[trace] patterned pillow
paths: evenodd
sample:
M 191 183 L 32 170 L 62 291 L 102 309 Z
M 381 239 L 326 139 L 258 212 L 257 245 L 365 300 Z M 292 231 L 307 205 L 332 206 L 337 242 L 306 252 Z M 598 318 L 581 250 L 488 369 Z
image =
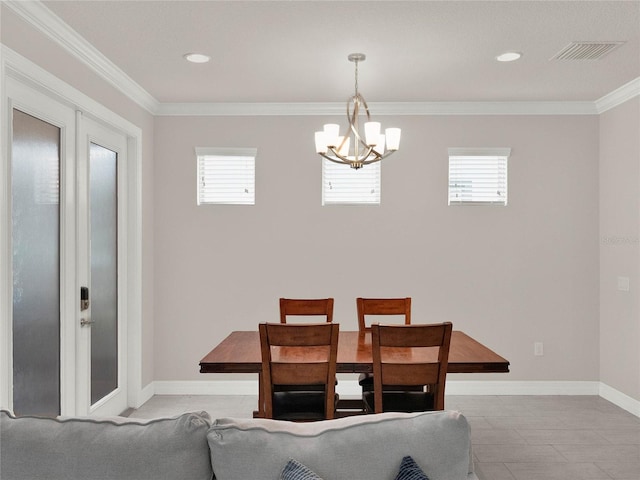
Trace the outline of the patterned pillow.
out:
M 293 459 L 289 459 L 282 472 L 279 480 L 322 480 L 320 477 L 307 467 L 299 462 Z
M 411 456 L 405 456 L 402 460 L 399 471 L 395 479 L 396 480 L 429 480 L 428 476 L 424 473 L 416 463 Z

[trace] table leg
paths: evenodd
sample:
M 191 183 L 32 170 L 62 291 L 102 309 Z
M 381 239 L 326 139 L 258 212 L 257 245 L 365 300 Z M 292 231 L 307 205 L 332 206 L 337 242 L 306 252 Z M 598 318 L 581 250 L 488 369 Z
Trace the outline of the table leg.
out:
M 258 410 L 253 412 L 253 418 L 264 418 L 264 398 L 263 383 L 263 379 L 262 372 L 259 372 L 258 377 L 259 384 L 258 401 Z

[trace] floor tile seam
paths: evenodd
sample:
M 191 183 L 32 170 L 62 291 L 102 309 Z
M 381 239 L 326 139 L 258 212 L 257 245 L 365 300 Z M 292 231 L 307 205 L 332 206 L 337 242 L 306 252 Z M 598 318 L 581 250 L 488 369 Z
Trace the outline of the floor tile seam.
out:
M 594 462 L 566 462 L 567 465 L 592 465 L 598 469 L 607 479 L 615 479 L 609 473 L 605 471 Z M 507 469 L 512 476 L 517 480 L 516 473 L 510 466 L 511 465 L 531 464 L 535 465 L 543 462 L 505 462 L 504 464 Z M 547 465 L 552 463 L 560 465 L 565 465 L 565 462 L 548 462 L 543 464 Z
M 555 445 L 554 448 L 557 451 L 563 456 L 568 459 L 569 463 L 582 463 L 581 461 L 571 460 L 570 456 L 577 455 L 584 455 L 584 453 L 578 452 L 572 453 L 570 449 L 572 447 L 577 448 L 577 450 L 587 447 L 597 448 L 602 449 L 603 445 L 566 444 L 562 444 L 560 445 Z M 606 460 L 618 464 L 622 463 L 627 464 L 635 464 L 640 462 L 640 445 L 639 448 L 635 449 L 629 454 L 634 458 L 628 461 L 619 462 L 620 461 L 617 455 L 620 451 L 611 452 L 615 459 Z M 556 447 L 563 447 L 567 448 L 567 455 L 565 455 Z M 607 445 L 607 447 L 622 447 L 619 445 Z M 599 463 L 606 463 L 606 461 L 596 461 Z M 598 451 L 601 455 L 602 450 Z
M 568 448 L 573 447 L 579 448 L 590 447 L 614 447 L 619 450 L 622 447 L 630 447 L 629 450 L 633 456 L 637 457 L 635 461 L 640 461 L 640 445 L 630 444 L 613 444 L 601 445 L 579 444 L 557 444 L 560 446 Z
M 476 462 L 476 466 L 479 464 L 481 467 L 483 464 L 488 465 L 502 465 L 507 471 L 513 480 L 517 480 L 516 478 L 508 468 L 507 465 L 503 462 Z M 493 480 L 491 479 L 486 479 L 489 480 Z
M 597 461 L 592 463 L 596 464 L 599 468 L 603 469 L 604 467 L 600 465 L 610 464 L 614 463 L 616 465 L 627 465 L 636 466 L 640 467 L 640 460 L 627 462 L 623 462 L 617 461 L 615 462 L 607 460 L 609 461 Z
M 566 445 L 570 444 L 579 445 L 605 445 L 609 446 L 614 445 L 619 445 L 610 441 L 599 433 L 596 429 L 583 429 L 515 429 L 518 434 L 524 439 L 526 444 L 534 446 L 535 445 Z M 581 443 L 577 444 L 569 442 L 556 442 L 534 443 L 532 441 L 527 435 L 520 432 L 520 430 L 527 432 L 536 431 L 559 432 L 590 432 L 602 439 L 602 443 L 595 443 L 591 442 L 587 443 Z
M 507 470 L 512 477 L 513 479 L 517 480 L 516 473 L 510 468 L 509 467 L 510 464 L 523 463 L 534 463 L 532 462 L 504 462 L 504 465 Z
M 578 463 L 576 462 L 572 462 L 567 456 L 563 455 L 561 451 L 557 448 L 556 449 L 556 445 L 551 445 L 552 448 L 563 458 L 565 458 L 567 463 Z
M 626 477 L 618 477 L 612 476 L 613 474 L 609 475 L 609 473 L 605 471 L 605 467 L 600 465 L 601 464 L 603 465 L 607 463 L 615 463 L 616 466 L 619 466 L 621 464 L 625 464 L 629 463 L 631 465 L 637 465 L 639 470 L 640 470 L 640 462 L 614 462 L 608 461 L 610 462 L 594 462 L 594 463 L 597 467 L 605 472 L 610 478 L 618 480 L 626 480 Z M 636 480 L 637 479 L 629 478 L 628 480 L 632 480 Z

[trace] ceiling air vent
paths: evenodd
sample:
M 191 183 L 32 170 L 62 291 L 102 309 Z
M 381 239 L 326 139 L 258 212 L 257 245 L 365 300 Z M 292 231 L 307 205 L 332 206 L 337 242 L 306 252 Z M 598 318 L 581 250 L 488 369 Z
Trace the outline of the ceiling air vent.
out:
M 555 55 L 551 60 L 595 60 L 601 58 L 619 46 L 626 42 L 618 41 L 616 42 L 572 42 Z

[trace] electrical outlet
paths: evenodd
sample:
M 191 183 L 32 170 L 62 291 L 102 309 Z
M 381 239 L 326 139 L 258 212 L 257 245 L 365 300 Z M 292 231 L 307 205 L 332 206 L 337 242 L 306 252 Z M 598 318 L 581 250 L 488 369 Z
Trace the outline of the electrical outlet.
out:
M 534 356 L 543 356 L 544 354 L 543 347 L 543 343 L 541 342 L 535 342 L 534 345 Z

